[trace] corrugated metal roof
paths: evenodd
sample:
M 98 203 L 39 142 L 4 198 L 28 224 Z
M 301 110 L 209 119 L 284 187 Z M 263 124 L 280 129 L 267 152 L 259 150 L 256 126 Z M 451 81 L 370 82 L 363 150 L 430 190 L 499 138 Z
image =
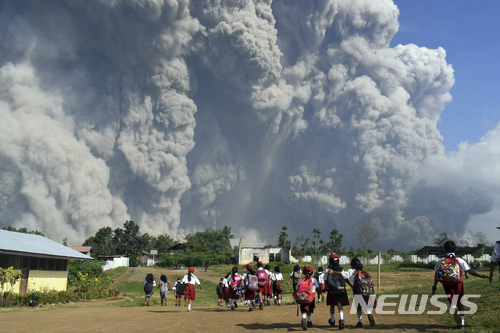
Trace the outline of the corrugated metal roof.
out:
M 77 259 L 92 260 L 92 258 L 61 244 L 39 235 L 28 234 L 3 230 L 0 229 L 0 250 L 5 251 L 26 253 L 26 256 L 30 254 L 51 256 L 72 259 Z
M 92 247 L 93 246 L 68 246 L 72 249 L 81 253 L 87 253 L 91 251 Z

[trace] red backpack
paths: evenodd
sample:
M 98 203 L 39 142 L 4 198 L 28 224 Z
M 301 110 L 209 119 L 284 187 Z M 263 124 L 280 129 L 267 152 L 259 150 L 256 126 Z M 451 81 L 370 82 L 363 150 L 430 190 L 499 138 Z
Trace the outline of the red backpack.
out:
M 236 287 L 240 285 L 241 277 L 241 275 L 237 273 L 233 276 L 232 275 L 231 286 L 232 288 Z
M 362 270 L 358 270 L 355 272 L 354 287 L 353 285 L 354 294 L 359 294 L 363 296 L 368 296 L 373 295 L 375 294 L 374 285 L 371 275 L 367 272 Z
M 257 273 L 258 283 L 259 287 L 264 287 L 268 285 L 268 277 L 266 271 L 262 269 L 263 270 L 258 270 Z
M 298 282 L 294 297 L 298 304 L 310 304 L 315 298 L 316 293 L 312 291 L 313 285 L 313 279 L 311 278 L 308 279 L 305 277 Z
M 449 256 L 441 261 L 436 271 L 435 278 L 443 284 L 455 285 L 462 282 L 462 278 L 460 262 L 453 256 Z

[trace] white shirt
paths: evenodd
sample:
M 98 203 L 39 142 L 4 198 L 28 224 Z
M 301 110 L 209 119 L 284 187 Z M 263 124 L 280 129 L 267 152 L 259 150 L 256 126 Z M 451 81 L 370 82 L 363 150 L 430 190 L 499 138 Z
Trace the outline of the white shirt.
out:
M 466 261 L 459 257 L 455 257 L 455 258 L 459 263 L 463 271 L 467 271 L 471 269 L 471 268 Z M 439 267 L 441 262 L 448 257 L 443 257 L 445 258 L 441 258 L 436 264 L 434 269 L 437 270 L 438 270 Z M 454 255 L 454 253 L 448 253 L 447 256 L 452 255 Z
M 283 281 L 283 277 L 282 273 L 278 272 L 274 272 L 276 273 L 272 273 L 271 278 L 274 281 Z
M 493 254 L 492 252 L 491 258 L 491 262 L 499 262 L 500 260 L 500 241 L 497 241 L 494 245 Z
M 188 281 L 188 274 L 187 274 L 183 277 L 182 282 L 182 283 L 191 284 L 196 284 L 200 285 L 201 284 L 198 278 L 193 274 L 191 274 L 191 281 Z
M 341 272 L 343 278 L 345 279 L 349 279 L 350 277 L 348 272 L 352 270 L 354 271 L 356 270 L 351 269 L 346 272 L 343 268 Z M 328 280 L 329 271 L 332 269 L 328 268 L 323 275 L 323 280 L 326 281 Z M 354 280 L 354 272 L 352 272 L 352 277 Z
M 223 281 L 224 286 L 227 288 L 229 286 L 228 282 L 228 278 L 224 278 Z

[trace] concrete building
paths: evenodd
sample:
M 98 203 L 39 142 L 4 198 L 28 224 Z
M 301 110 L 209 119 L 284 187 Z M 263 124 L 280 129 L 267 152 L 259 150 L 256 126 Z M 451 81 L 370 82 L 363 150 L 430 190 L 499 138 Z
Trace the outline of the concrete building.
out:
M 247 264 L 251 262 L 256 262 L 260 261 L 264 264 L 275 262 L 286 262 L 290 261 L 291 255 L 291 251 L 289 248 L 271 247 L 243 247 L 241 239 L 240 238 L 238 260 L 238 264 L 241 265 Z
M 0 267 L 6 269 L 13 266 L 14 271 L 23 273 L 21 278 L 12 288 L 12 292 L 19 293 L 25 293 L 35 290 L 54 290 L 59 291 L 66 290 L 67 286 L 68 268 L 69 261 L 74 260 L 91 261 L 93 258 L 42 236 L 3 230 L 0 230 Z M 4 286 L 4 290 L 10 290 L 11 286 Z

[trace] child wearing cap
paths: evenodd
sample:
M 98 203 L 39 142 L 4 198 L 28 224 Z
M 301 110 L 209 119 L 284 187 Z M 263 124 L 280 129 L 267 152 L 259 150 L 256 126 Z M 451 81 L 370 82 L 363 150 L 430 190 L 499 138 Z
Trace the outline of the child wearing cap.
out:
M 245 291 L 244 295 L 244 299 L 247 303 L 249 307 L 249 311 L 253 311 L 253 303 L 255 299 L 256 295 L 255 294 L 255 290 L 251 290 L 251 289 L 247 287 L 246 291 Z M 249 264 L 247 266 L 247 270 L 248 271 L 243 274 L 242 279 L 247 286 L 248 286 L 249 282 L 250 276 L 252 275 L 256 275 L 256 273 L 253 269 L 253 265 Z
M 181 282 L 182 278 L 181 276 L 178 276 L 173 288 L 176 301 L 175 306 L 181 306 L 181 302 L 183 291 L 181 294 L 179 291 L 179 286 L 183 283 Z
M 320 288 L 318 281 L 312 276 L 313 270 L 310 265 L 305 265 L 302 271 L 305 276 L 297 282 L 296 290 L 298 291 L 301 285 L 305 283 L 310 284 L 310 293 L 313 294 L 312 301 L 308 304 L 300 304 L 300 309 L 302 316 L 301 322 L 301 326 L 303 330 L 307 330 L 308 328 L 313 326 L 311 317 L 315 307 L 315 298 L 314 293 L 315 295 L 316 289 Z
M 490 283 L 493 281 L 494 271 L 496 264 L 496 263 L 500 261 L 500 240 L 494 244 L 493 254 L 492 252 L 490 263 L 490 272 L 489 279 Z M 500 263 L 499 265 L 499 279 L 500 277 Z M 497 229 L 500 229 L 500 227 L 497 227 Z
M 188 274 L 185 275 L 182 280 L 182 283 L 185 283 L 186 285 L 184 289 L 184 296 L 186 301 L 188 301 L 188 307 L 187 311 L 191 311 L 191 308 L 192 302 L 196 297 L 194 285 L 197 284 L 200 288 L 200 290 L 203 290 L 200 282 L 198 278 L 193 274 L 195 269 L 191 266 L 188 270 Z
M 343 330 L 345 326 L 344 317 L 343 306 L 349 305 L 349 302 L 347 293 L 344 288 L 344 292 L 340 295 L 334 295 L 330 289 L 327 295 L 327 306 L 330 306 L 330 318 L 328 322 L 331 326 L 335 326 L 335 307 L 337 307 L 339 312 L 339 330 Z M 335 253 L 330 254 L 328 270 L 326 270 L 323 278 L 325 286 L 328 286 L 329 275 L 334 274 L 341 274 L 345 281 L 347 278 L 344 270 L 339 264 L 340 257 Z

